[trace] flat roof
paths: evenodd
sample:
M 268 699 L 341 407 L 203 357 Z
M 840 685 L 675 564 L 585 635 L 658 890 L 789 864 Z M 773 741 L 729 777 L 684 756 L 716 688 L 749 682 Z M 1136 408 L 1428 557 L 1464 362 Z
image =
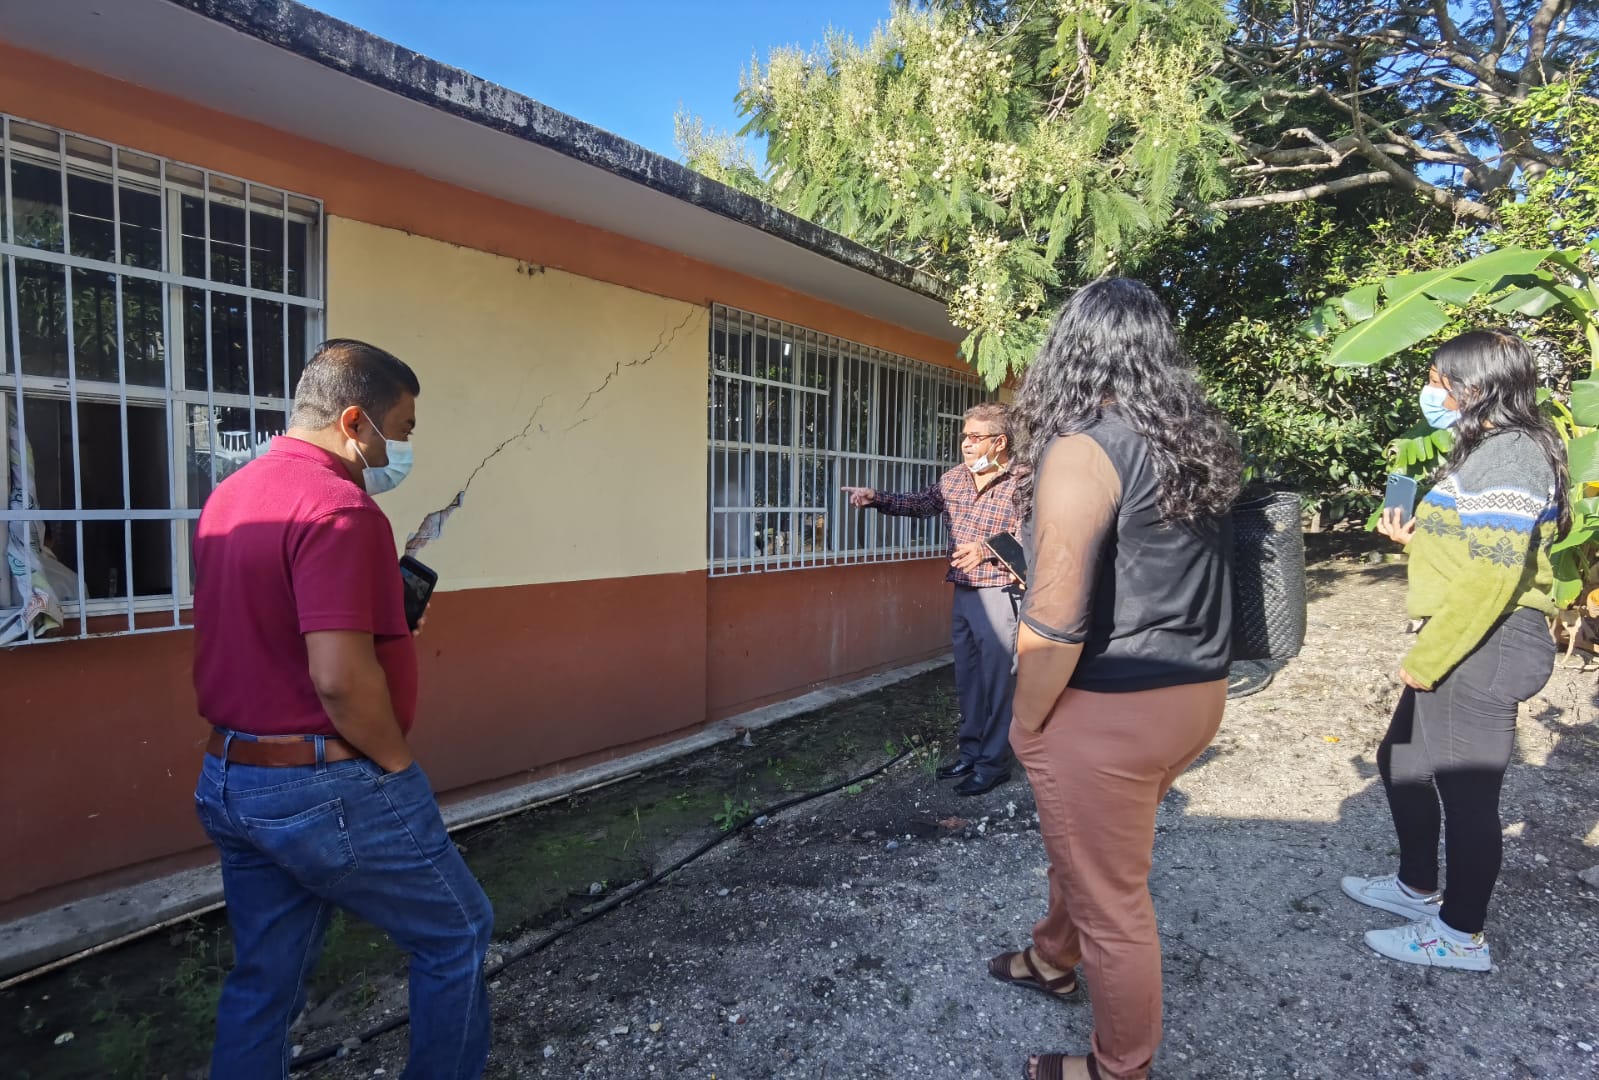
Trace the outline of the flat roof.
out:
M 964 335 L 948 320 L 945 284 L 935 277 L 690 170 L 675 161 L 493 83 L 289 0 L 0 0 L 0 38 L 30 51 L 456 185 L 687 255 L 943 340 L 958 341 Z

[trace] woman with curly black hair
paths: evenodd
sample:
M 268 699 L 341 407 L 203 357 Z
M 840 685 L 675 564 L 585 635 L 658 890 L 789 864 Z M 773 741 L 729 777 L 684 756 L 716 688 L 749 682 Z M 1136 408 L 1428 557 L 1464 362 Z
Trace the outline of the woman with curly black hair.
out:
M 1049 868 L 1048 911 L 1033 929 L 1032 946 L 991 960 L 994 977 L 1060 996 L 1074 992 L 1079 962 L 1090 981 L 1094 1029 L 1088 1056 L 1036 1055 L 1026 1064 L 1028 1080 L 1134 1079 L 1146 1077 L 1161 1036 L 1161 958 L 1149 885 L 1156 809 L 1172 782 L 1214 738 L 1225 703 L 1231 632 L 1229 510 L 1239 491 L 1242 464 L 1236 438 L 1202 393 L 1165 307 L 1146 285 L 1127 279 L 1106 279 L 1080 289 L 1065 306 L 1025 377 L 1016 404 L 1027 467 L 1017 496 L 1030 569 L 1021 615 L 1011 743 L 1034 788 Z
M 1482 931 L 1503 855 L 1498 798 L 1513 748 L 1519 704 L 1544 687 L 1556 657 L 1545 617 L 1555 613 L 1550 547 L 1571 526 L 1565 446 L 1537 403 L 1538 383 L 1533 353 L 1519 337 L 1506 331 L 1480 330 L 1459 335 L 1437 349 L 1420 406 L 1434 427 L 1453 427 L 1456 439 L 1442 477 L 1408 521 L 1396 510 L 1386 514 L 1378 531 L 1409 548 L 1407 606 L 1412 619 L 1425 620 L 1398 673 L 1405 686 L 1376 758 L 1399 840 L 1399 872 L 1372 877 L 1345 876 L 1341 887 L 1353 900 L 1412 920 L 1404 926 L 1367 932 L 1367 945 L 1386 957 L 1408 963 L 1486 972 L 1493 962 Z M 1448 874 L 1447 891 L 1439 891 L 1438 844 L 1442 827 Z

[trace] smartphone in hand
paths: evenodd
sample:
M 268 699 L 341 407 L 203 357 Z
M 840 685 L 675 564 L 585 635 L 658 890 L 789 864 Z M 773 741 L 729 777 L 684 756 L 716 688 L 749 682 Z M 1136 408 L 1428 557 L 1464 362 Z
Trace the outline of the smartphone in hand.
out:
M 1383 516 L 1386 516 L 1389 510 L 1397 508 L 1400 512 L 1400 524 L 1405 524 L 1414 516 L 1418 487 L 1414 478 L 1399 473 L 1390 473 L 1387 480 L 1383 505 Z
M 409 629 L 415 631 L 426 610 L 437 581 L 437 573 L 409 555 L 400 559 L 400 569 L 404 590 L 405 613 Z
M 990 537 L 984 542 L 988 549 L 1016 579 L 1018 583 L 1025 587 L 1027 571 L 1024 550 L 1018 538 L 1013 533 L 1006 531 Z

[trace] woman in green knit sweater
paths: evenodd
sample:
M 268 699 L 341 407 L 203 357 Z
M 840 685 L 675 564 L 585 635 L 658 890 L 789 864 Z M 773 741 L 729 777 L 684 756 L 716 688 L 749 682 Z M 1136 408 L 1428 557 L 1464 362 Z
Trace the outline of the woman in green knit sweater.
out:
M 1500 789 L 1513 747 L 1518 705 L 1544 687 L 1556 656 L 1546 617 L 1553 613 L 1550 545 L 1570 527 L 1565 449 L 1554 427 L 1538 412 L 1536 371 L 1531 350 L 1518 336 L 1501 331 L 1473 331 L 1439 347 L 1420 403 L 1434 427 L 1453 426 L 1456 442 L 1440 480 L 1407 523 L 1396 510 L 1387 512 L 1378 531 L 1408 547 L 1408 615 L 1424 622 L 1398 673 L 1405 686 L 1377 759 L 1400 843 L 1398 874 L 1343 878 L 1344 892 L 1361 903 L 1413 919 L 1405 927 L 1367 932 L 1365 941 L 1381 955 L 1409 963 L 1488 971 L 1492 958 L 1482 931 L 1501 861 Z M 1439 891 L 1440 800 L 1449 887 Z

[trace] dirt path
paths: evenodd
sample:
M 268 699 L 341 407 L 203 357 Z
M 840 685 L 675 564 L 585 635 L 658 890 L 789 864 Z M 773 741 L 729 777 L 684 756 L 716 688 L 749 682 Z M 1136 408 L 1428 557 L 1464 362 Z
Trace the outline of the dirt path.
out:
M 1599 861 L 1599 747 L 1592 672 L 1561 671 L 1525 712 L 1505 795 L 1506 861 L 1489 928 L 1497 966 L 1492 974 L 1439 973 L 1379 960 L 1359 940 L 1364 929 L 1398 922 L 1344 899 L 1338 876 L 1391 869 L 1396 851 L 1373 760 L 1396 691 L 1389 677 L 1401 652 L 1402 568 L 1343 565 L 1316 568 L 1307 649 L 1266 691 L 1231 704 L 1217 744 L 1183 777 L 1161 810 L 1153 885 L 1165 944 L 1167 1037 L 1155 1074 L 1163 1078 L 1599 1077 L 1599 897 L 1575 875 Z M 994 983 L 983 971 L 987 955 L 1023 944 L 1042 904 L 1044 863 L 1028 787 L 1021 779 L 977 800 L 961 800 L 909 763 L 855 793 L 841 792 L 748 831 L 622 909 L 578 930 L 496 978 L 493 1077 L 719 1078 L 977 1078 L 1017 1076 L 1029 1050 L 1082 1050 L 1091 1024 L 1085 1004 L 1062 1005 Z M 320 1072 L 345 1078 L 399 1074 L 404 1035 L 387 1035 Z M 382 1017 L 382 1000 L 359 1019 Z
M 496 1027 L 490 1077 L 828 1080 L 1014 1078 L 1029 1051 L 1084 1049 L 1090 1022 L 1086 1004 L 1063 1005 L 992 982 L 983 969 L 988 955 L 1024 944 L 1044 901 L 1044 860 L 1024 779 L 973 801 L 956 798 L 930 774 L 956 723 L 948 668 L 718 747 L 595 792 L 457 835 L 466 857 L 495 901 L 501 954 L 530 942 L 624 885 L 671 863 L 750 810 L 841 781 L 912 746 L 921 750 L 863 788 L 841 791 L 746 830 L 672 878 L 496 976 L 492 994 Z M 1358 543 L 1314 569 L 1307 649 L 1266 691 L 1231 703 L 1216 745 L 1181 779 L 1161 811 L 1153 882 L 1165 948 L 1167 1037 L 1155 1074 L 1162 1078 L 1599 1078 L 1599 893 L 1575 875 L 1599 862 L 1599 747 L 1594 671 L 1561 670 L 1525 712 L 1504 798 L 1507 861 L 1491 914 L 1494 974 L 1433 973 L 1380 960 L 1361 943 L 1361 931 L 1391 921 L 1342 897 L 1339 875 L 1387 871 L 1397 854 L 1372 756 L 1398 689 L 1388 676 L 1402 651 L 1403 567 L 1357 564 Z M 209 916 L 0 995 L 0 1078 L 181 1077 L 202 1075 L 219 977 L 231 960 L 224 923 Z M 366 927 L 338 923 L 315 979 L 313 1008 L 294 1036 L 306 1050 L 335 1045 L 404 1008 L 403 959 Z M 405 1035 L 398 1031 L 309 1072 L 342 1080 L 401 1074 Z

